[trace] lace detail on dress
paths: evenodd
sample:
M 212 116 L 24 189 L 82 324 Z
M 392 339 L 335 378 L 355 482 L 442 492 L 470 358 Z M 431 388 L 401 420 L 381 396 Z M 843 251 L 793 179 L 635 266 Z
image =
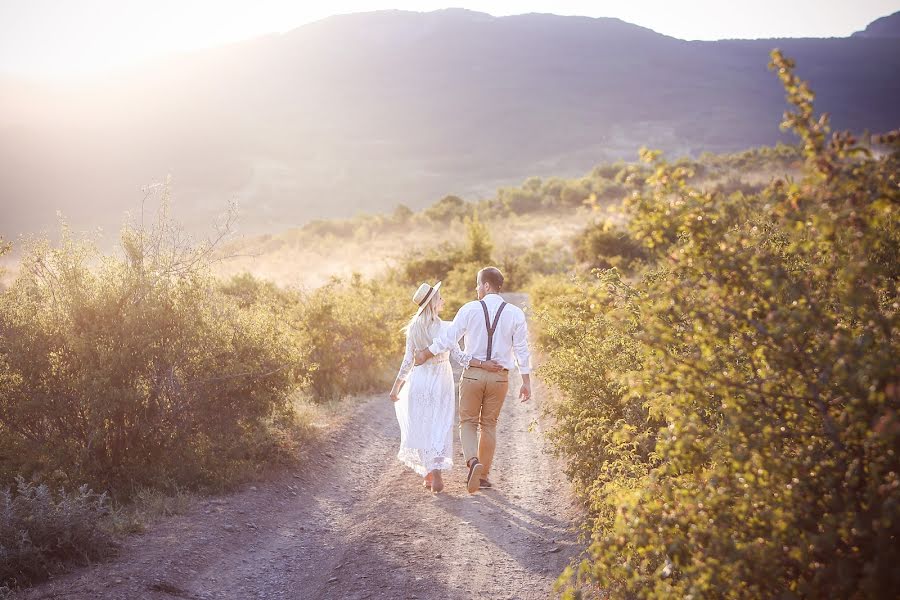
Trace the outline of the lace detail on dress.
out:
M 432 470 L 447 470 L 452 468 L 455 403 L 455 387 L 450 360 L 466 366 L 471 357 L 460 350 L 440 353 L 419 367 L 414 365 L 414 350 L 407 340 L 407 349 L 398 377 L 407 381 L 400 391 L 400 396 L 395 405 L 401 436 L 397 458 L 422 477 Z M 441 328 L 448 327 L 448 323 L 442 321 Z
M 435 363 L 429 362 L 415 369 L 408 386 L 410 390 L 405 394 L 401 393 L 401 398 L 396 407 L 401 429 L 401 444 L 397 455 L 398 459 L 422 477 L 434 469 L 449 470 L 453 465 L 453 421 L 455 405 L 455 397 L 452 372 L 449 363 L 449 357 L 445 354 L 442 361 Z M 432 364 L 434 368 L 422 368 Z
M 456 347 L 451 349 L 450 355 L 454 362 L 464 369 L 468 368 L 469 364 L 473 358 L 473 355 L 467 353 L 459 348 L 458 341 Z
M 446 455 L 448 450 L 442 449 L 429 449 L 425 450 L 419 449 L 401 448 L 397 455 L 398 459 L 408 467 L 419 475 L 423 477 L 433 470 L 452 470 L 453 466 L 453 460 Z
M 405 381 L 407 380 L 414 365 L 414 349 L 411 341 L 407 335 L 405 353 L 398 374 L 398 379 Z

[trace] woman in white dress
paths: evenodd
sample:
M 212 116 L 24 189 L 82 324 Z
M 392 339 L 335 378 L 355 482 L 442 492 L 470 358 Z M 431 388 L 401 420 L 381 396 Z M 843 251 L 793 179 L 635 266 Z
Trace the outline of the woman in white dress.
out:
M 429 346 L 451 323 L 442 321 L 439 316 L 444 303 L 439 290 L 441 282 L 433 286 L 422 283 L 412 298 L 419 308 L 406 328 L 406 349 L 404 358 L 390 395 L 393 401 L 401 432 L 401 438 L 398 459 L 425 479 L 422 484 L 436 493 L 444 488 L 441 472 L 452 469 L 453 438 L 455 405 L 455 388 L 450 358 L 465 368 L 472 358 L 457 347 L 449 352 L 436 355 L 420 366 L 414 366 L 415 352 Z

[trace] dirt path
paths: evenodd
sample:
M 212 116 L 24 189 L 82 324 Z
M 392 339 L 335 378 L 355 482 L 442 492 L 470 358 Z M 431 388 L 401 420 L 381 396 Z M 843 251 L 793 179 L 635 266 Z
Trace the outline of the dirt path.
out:
M 318 462 L 232 495 L 199 502 L 186 513 L 160 522 L 146 533 L 128 538 L 118 559 L 72 573 L 22 593 L 16 598 L 133 599 L 209 598 L 336 599 L 544 599 L 552 596 L 552 583 L 578 549 L 573 521 L 578 513 L 556 461 L 543 451 L 545 443 L 539 422 L 541 388 L 530 403 L 522 404 L 514 397 L 520 381 L 514 375 L 498 427 L 498 448 L 494 472 L 496 489 L 470 496 L 463 487 L 464 471 L 457 439 L 456 465 L 442 494 L 433 495 L 423 490 L 420 479 L 395 459 L 399 430 L 390 401 L 384 396 L 372 397 L 322 443 Z

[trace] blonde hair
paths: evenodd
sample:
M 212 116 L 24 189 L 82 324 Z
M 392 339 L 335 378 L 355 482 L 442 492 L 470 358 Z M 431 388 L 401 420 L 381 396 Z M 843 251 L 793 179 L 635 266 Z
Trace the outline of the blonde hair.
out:
M 440 294 L 436 292 L 424 308 L 418 315 L 414 315 L 404 329 L 408 340 L 412 341 L 412 346 L 416 351 L 424 349 L 431 345 L 440 332 L 440 319 L 436 309 Z

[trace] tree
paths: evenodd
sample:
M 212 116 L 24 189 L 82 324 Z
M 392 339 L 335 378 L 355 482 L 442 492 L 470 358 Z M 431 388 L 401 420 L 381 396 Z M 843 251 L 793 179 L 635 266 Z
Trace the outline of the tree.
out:
M 470 262 L 483 264 L 481 265 L 485 266 L 491 263 L 494 246 L 489 231 L 486 225 L 480 221 L 477 214 L 471 217 L 467 217 L 465 222 L 466 226 L 468 244 L 465 255 L 465 259 Z

